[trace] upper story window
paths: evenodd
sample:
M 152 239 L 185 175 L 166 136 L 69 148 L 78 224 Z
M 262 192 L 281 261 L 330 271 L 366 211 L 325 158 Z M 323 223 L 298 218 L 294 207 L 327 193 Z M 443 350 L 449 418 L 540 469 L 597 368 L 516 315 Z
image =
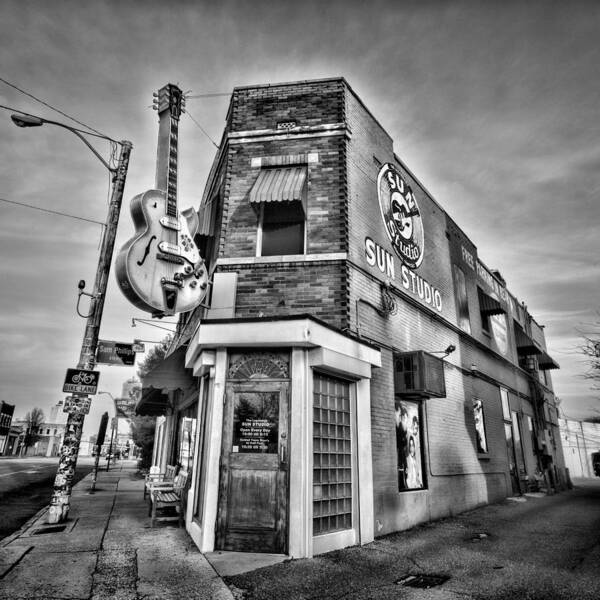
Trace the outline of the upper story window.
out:
M 497 299 L 489 295 L 478 286 L 479 307 L 480 309 L 482 331 L 491 336 L 491 323 L 490 316 L 499 315 L 505 314 L 505 310 Z
M 257 249 L 260 256 L 290 255 L 304 254 L 305 242 L 305 225 L 304 214 L 301 206 L 293 206 L 300 203 L 279 203 L 275 204 L 262 204 L 260 209 L 259 230 Z
M 457 309 L 458 324 L 460 328 L 470 334 L 471 332 L 466 282 L 464 273 L 458 265 L 454 265 L 455 285 L 455 290 Z
M 262 169 L 250 193 L 249 200 L 258 212 L 257 256 L 296 255 L 305 253 L 306 188 L 307 170 L 305 165 Z

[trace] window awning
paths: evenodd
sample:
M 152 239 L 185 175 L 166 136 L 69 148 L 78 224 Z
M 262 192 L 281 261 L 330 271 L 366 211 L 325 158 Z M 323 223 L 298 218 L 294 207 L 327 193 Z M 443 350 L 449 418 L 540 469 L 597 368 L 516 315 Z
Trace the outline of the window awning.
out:
M 169 412 L 170 406 L 169 399 L 167 394 L 163 394 L 161 390 L 150 388 L 143 388 L 141 397 L 136 406 L 135 411 L 136 414 L 142 416 L 161 416 L 165 415 Z
M 554 361 L 546 352 L 542 352 L 542 353 L 538 358 L 538 365 L 540 370 L 545 370 L 558 369 L 560 368 L 559 364 Z
M 200 206 L 198 211 L 199 221 L 198 234 L 205 236 L 214 236 L 214 225 L 216 210 L 216 206 L 217 202 L 215 197 L 212 200 Z
M 517 353 L 522 356 L 539 355 L 544 353 L 534 342 L 533 339 L 528 336 L 521 327 L 515 321 L 515 334 L 517 350 Z
M 142 415 L 155 415 L 166 414 L 169 407 L 168 393 L 177 390 L 184 391 L 195 385 L 195 380 L 190 369 L 185 369 L 185 354 L 188 347 L 180 346 L 142 378 L 142 395 L 136 406 L 136 413 Z
M 478 287 L 479 302 L 480 308 L 481 313 L 488 316 L 501 314 L 505 314 L 506 312 L 501 303 L 486 293 L 480 288 Z
M 291 166 L 287 167 L 265 169 L 261 170 L 255 183 L 250 191 L 249 200 L 251 204 L 267 203 L 272 202 L 301 202 L 306 213 L 306 200 L 305 187 L 307 176 L 307 170 L 305 166 Z

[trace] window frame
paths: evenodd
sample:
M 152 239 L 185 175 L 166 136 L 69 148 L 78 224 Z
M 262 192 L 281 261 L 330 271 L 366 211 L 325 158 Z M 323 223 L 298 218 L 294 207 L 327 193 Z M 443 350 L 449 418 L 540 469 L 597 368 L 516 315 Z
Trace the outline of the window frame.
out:
M 263 254 L 264 225 L 265 203 L 261 201 L 259 210 L 258 219 L 256 243 L 256 257 L 271 256 L 305 256 L 307 249 L 307 219 L 303 207 L 302 210 L 303 218 L 298 220 L 290 221 L 290 223 L 302 223 L 302 252 L 294 254 Z
M 458 324 L 459 328 L 469 334 L 472 334 L 471 325 L 471 320 L 469 306 L 466 277 L 465 273 L 459 265 L 455 264 L 453 265 L 455 284 L 455 296 Z

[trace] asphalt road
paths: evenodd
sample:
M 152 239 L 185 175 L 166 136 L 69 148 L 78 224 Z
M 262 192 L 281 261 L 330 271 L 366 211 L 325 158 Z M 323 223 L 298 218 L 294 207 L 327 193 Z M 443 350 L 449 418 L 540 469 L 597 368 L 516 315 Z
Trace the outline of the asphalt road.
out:
M 243 600 L 372 600 L 401 599 L 468 600 L 599 600 L 600 593 L 600 478 L 575 480 L 575 489 L 550 496 L 521 498 L 483 507 L 454 517 L 381 538 L 370 544 L 329 553 L 312 559 L 294 560 L 234 577 L 226 577 L 225 581 Z M 418 577 L 422 575 L 444 577 L 445 581 L 428 589 L 409 587 L 407 577 Z
M 58 464 L 58 458 L 33 457 L 23 458 L 11 458 L 1 457 L 0 462 L 0 540 L 18 529 L 30 518 L 49 503 Z M 78 460 L 74 482 L 78 481 L 93 469 L 93 458 L 83 457 Z M 100 465 L 105 468 L 105 460 L 103 466 L 101 458 Z

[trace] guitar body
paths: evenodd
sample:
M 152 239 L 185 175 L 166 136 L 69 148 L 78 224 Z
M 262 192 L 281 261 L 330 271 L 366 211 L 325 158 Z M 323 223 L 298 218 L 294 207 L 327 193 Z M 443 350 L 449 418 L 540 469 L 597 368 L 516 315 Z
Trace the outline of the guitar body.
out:
M 205 295 L 208 281 L 205 265 L 193 240 L 199 224 L 197 213 L 191 208 L 181 213 L 177 212 L 169 217 L 167 193 L 160 190 L 149 190 L 134 197 L 131 202 L 131 215 L 137 233 L 121 248 L 116 260 L 115 271 L 120 290 L 135 306 L 156 316 L 172 315 L 176 313 L 189 311 L 199 305 Z

